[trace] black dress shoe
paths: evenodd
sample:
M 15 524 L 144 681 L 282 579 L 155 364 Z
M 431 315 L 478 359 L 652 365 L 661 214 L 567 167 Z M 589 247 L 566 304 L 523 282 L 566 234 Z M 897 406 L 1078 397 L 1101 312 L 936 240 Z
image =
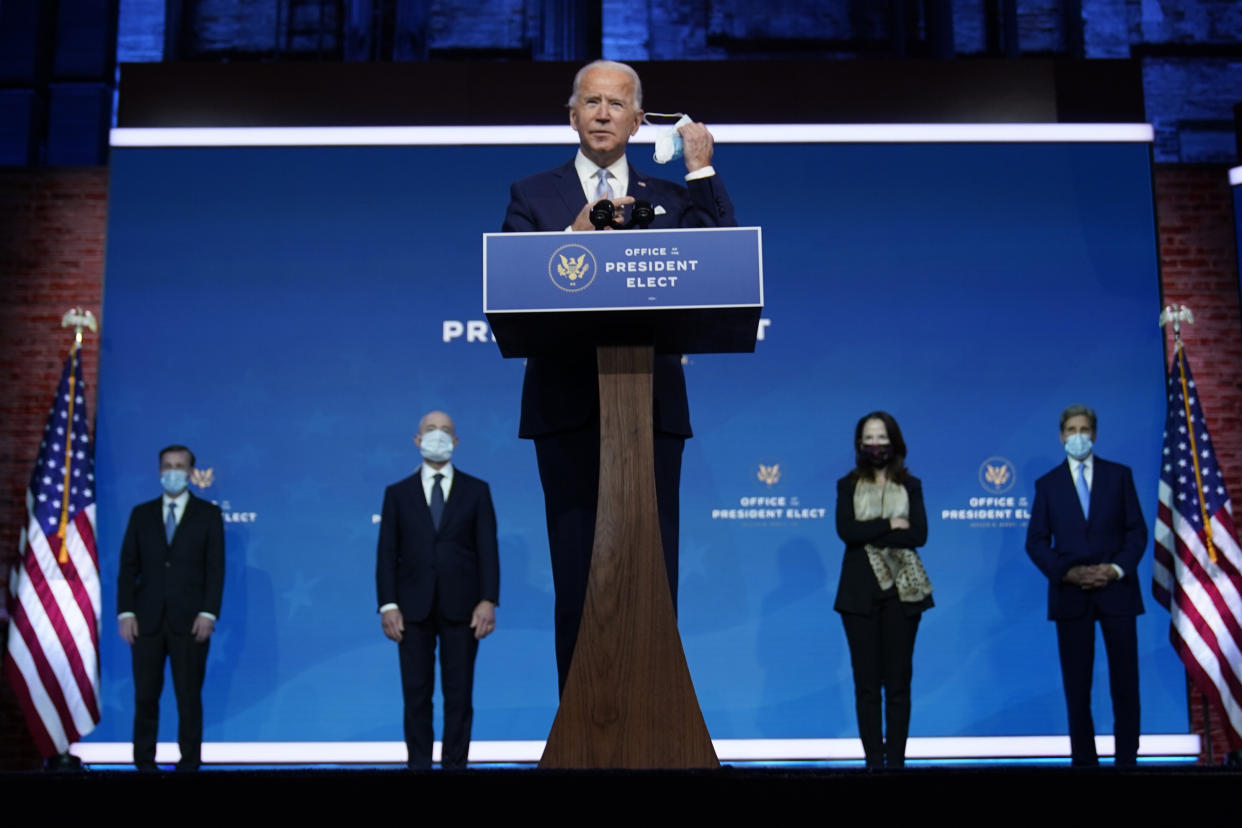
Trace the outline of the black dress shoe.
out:
M 190 761 L 182 760 L 176 764 L 176 771 L 181 772 L 192 772 L 200 770 L 201 765 L 201 761 Z
M 81 760 L 77 756 L 67 753 L 62 753 L 46 758 L 44 766 L 45 770 L 56 772 L 76 772 L 84 770 Z
M 143 761 L 135 763 L 138 771 L 143 772 L 159 772 L 159 767 L 154 761 Z

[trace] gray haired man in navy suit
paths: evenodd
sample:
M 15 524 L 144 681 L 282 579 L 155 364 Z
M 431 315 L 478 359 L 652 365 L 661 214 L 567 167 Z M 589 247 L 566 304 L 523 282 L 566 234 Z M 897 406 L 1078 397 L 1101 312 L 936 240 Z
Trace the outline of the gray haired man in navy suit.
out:
M 1098 765 L 1091 708 L 1091 692 L 1096 624 L 1102 630 L 1108 661 L 1114 719 L 1115 761 L 1117 765 L 1135 765 L 1137 757 L 1140 721 L 1136 618 L 1144 609 L 1136 570 L 1148 538 L 1130 468 L 1094 456 L 1093 447 L 1097 426 L 1096 412 L 1084 405 L 1067 406 L 1060 417 L 1060 435 L 1068 460 L 1037 480 L 1026 544 L 1027 553 L 1048 579 L 1048 619 L 1055 621 L 1068 716 L 1072 764 L 1084 766 Z
M 712 165 L 715 140 L 704 123 L 686 123 L 678 129 L 682 142 L 685 173 L 681 183 L 648 176 L 627 161 L 627 144 L 644 120 L 642 84 L 633 67 L 604 59 L 582 67 L 574 78 L 568 109 L 569 125 L 578 133 L 578 152 L 564 165 L 514 182 L 502 229 L 506 232 L 591 231 L 590 207 L 606 198 L 615 205 L 618 227 L 626 210 L 639 199 L 649 201 L 655 213 L 651 229 L 736 227 L 733 206 L 720 176 Z M 560 354 L 528 358 L 522 392 L 519 437 L 533 440 L 543 490 L 555 595 L 555 633 L 559 688 L 564 689 L 576 642 L 587 587 L 594 536 L 598 490 L 599 422 L 596 352 L 590 344 L 567 342 Z M 662 543 L 672 602 L 677 607 L 680 473 L 685 439 L 692 436 L 684 374 L 678 354 L 657 354 L 653 368 L 653 408 L 655 485 Z
M 163 496 L 134 507 L 121 546 L 117 597 L 119 636 L 131 646 L 135 696 L 133 735 L 134 762 L 140 770 L 154 770 L 160 700 L 166 660 L 170 662 L 179 718 L 178 739 L 181 755 L 177 770 L 197 770 L 201 763 L 202 717 L 201 689 L 205 675 L 209 641 L 220 613 L 225 567 L 223 518 L 220 507 L 192 495 L 187 486 L 195 465 L 194 452 L 182 445 L 171 445 L 159 452 L 159 470 Z
M 416 473 L 386 488 L 382 509 L 376 572 L 379 611 L 383 633 L 398 644 L 404 703 L 404 729 L 410 769 L 423 770 L 431 768 L 433 743 L 432 710 L 435 651 L 439 642 L 444 718 L 441 764 L 444 769 L 466 768 L 473 714 L 472 699 L 474 667 L 479 641 L 494 631 L 499 592 L 499 570 L 496 520 L 488 484 L 457 469 L 449 461 L 458 441 L 453 420 L 442 411 L 431 411 L 421 419 L 414 441 L 424 459 Z

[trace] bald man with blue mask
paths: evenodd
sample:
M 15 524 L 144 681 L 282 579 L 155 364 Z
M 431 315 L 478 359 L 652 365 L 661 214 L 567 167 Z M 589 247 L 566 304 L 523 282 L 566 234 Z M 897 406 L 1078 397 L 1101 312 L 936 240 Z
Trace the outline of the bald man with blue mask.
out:
M 413 441 L 423 460 L 412 475 L 386 488 L 378 540 L 376 574 L 378 607 L 383 635 L 397 643 L 404 704 L 403 725 L 410 770 L 429 770 L 433 756 L 432 696 L 435 680 L 435 654 L 439 646 L 444 713 L 441 765 L 446 769 L 463 769 L 467 765 L 473 712 L 472 697 L 475 661 L 480 640 L 494 632 L 499 594 L 499 565 L 496 520 L 488 484 L 459 470 L 451 462 L 459 440 L 454 422 L 444 411 L 431 411 L 423 417 Z

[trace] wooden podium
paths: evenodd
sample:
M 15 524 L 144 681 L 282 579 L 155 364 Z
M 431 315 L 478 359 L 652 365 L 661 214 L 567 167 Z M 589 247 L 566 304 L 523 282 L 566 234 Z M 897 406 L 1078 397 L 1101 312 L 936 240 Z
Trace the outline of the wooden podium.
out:
M 677 627 L 665 569 L 656 501 L 652 412 L 652 371 L 655 352 L 752 352 L 763 300 L 759 228 L 588 233 L 489 234 L 484 237 L 484 309 L 504 357 L 554 353 L 567 342 L 596 344 L 599 376 L 600 448 L 598 507 L 589 580 L 575 651 L 559 707 L 540 762 L 540 768 L 711 768 L 719 765 L 693 686 Z M 644 277 L 637 295 L 627 273 L 668 273 L 671 264 L 679 279 L 663 286 L 675 290 L 661 294 L 657 276 Z

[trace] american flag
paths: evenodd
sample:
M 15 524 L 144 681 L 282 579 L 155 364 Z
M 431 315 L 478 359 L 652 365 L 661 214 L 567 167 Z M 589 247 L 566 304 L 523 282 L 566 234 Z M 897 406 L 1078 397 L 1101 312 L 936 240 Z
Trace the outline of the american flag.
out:
M 1242 551 L 1237 543 L 1231 503 L 1210 439 L 1184 349 L 1179 339 L 1168 377 L 1168 401 L 1155 532 L 1154 596 L 1171 614 L 1170 638 L 1193 681 L 1224 716 L 1224 727 L 1231 749 L 1242 749 L 1242 576 Z
M 27 491 L 28 523 L 21 539 L 21 559 L 10 575 L 10 625 L 3 671 L 17 695 L 36 745 L 45 757 L 67 752 L 69 745 L 91 731 L 100 720 L 99 671 L 100 584 L 95 534 L 95 500 L 92 446 L 90 442 L 79 346 L 75 344 L 67 359 L 45 429 L 37 461 Z

